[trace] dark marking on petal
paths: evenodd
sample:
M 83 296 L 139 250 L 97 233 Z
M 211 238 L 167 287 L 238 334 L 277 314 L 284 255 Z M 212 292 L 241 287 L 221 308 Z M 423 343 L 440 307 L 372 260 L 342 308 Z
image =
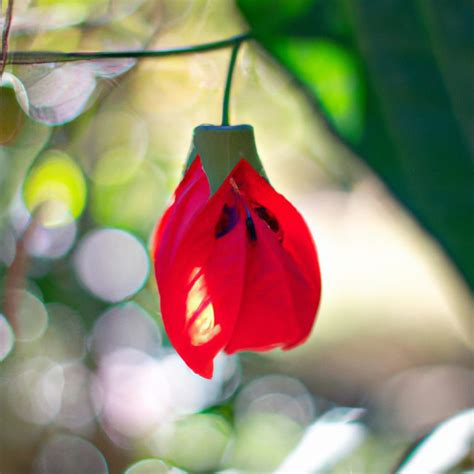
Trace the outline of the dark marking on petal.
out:
M 252 242 L 256 242 L 257 240 L 257 235 L 255 226 L 253 221 L 250 215 L 248 215 L 246 219 L 246 225 L 248 237 Z
M 278 239 L 281 243 L 283 239 L 283 233 L 279 223 L 275 216 L 264 206 L 259 205 L 253 208 L 254 212 L 260 217 L 277 236 Z
M 223 207 L 220 217 L 216 225 L 215 230 L 215 236 L 217 239 L 222 237 L 228 233 L 237 225 L 239 217 L 237 208 L 226 204 Z

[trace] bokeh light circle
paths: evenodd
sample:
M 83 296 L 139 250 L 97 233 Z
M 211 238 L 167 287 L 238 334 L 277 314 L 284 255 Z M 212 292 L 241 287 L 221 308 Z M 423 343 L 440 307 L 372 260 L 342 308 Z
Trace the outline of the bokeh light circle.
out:
M 141 307 L 134 303 L 130 302 L 107 310 L 95 323 L 90 342 L 91 349 L 95 356 L 99 358 L 118 350 L 129 348 L 135 349 L 151 355 L 157 355 L 161 345 L 161 334 L 156 323 Z
M 145 157 L 148 147 L 148 129 L 147 122 L 140 115 L 105 105 L 97 113 L 89 125 L 81 132 L 77 149 L 77 154 L 86 173 L 94 182 L 104 185 L 118 184 L 132 177 Z
M 86 351 L 85 332 L 80 315 L 69 307 L 60 303 L 48 303 L 47 308 L 49 321 L 48 328 L 39 342 L 42 348 L 42 354 L 51 359 L 62 363 L 71 362 L 82 359 Z
M 61 404 L 60 409 L 55 419 L 55 424 L 62 427 L 82 433 L 88 432 L 88 428 L 93 429 L 93 424 L 96 414 L 90 389 L 93 378 L 92 374 L 82 363 L 70 363 L 63 366 L 63 384 Z
M 209 406 L 217 403 L 221 399 L 224 380 L 224 373 L 231 358 L 223 354 L 219 354 L 214 361 L 214 377 L 210 380 L 205 379 L 196 374 L 186 365 L 178 354 L 173 352 L 160 359 L 161 366 L 164 371 L 169 382 L 169 386 L 173 402 L 173 410 L 178 416 L 198 412 Z
M 106 150 L 101 156 L 95 167 L 93 178 L 95 182 L 105 185 L 113 185 L 122 183 L 133 177 L 133 176 L 140 165 L 142 157 L 138 155 L 138 157 L 136 151 L 123 146 Z
M 23 197 L 28 210 L 32 213 L 41 206 L 41 221 L 43 225 L 48 226 L 62 225 L 80 216 L 85 206 L 87 189 L 85 180 L 81 170 L 70 156 L 61 151 L 49 150 L 42 155 L 34 167 L 30 171 L 25 181 L 23 191 Z
M 84 237 L 80 243 L 76 252 L 74 262 L 75 269 L 79 278 L 85 287 L 93 294 L 100 299 L 111 302 L 118 302 L 134 294 L 144 285 L 149 273 L 149 261 L 147 253 L 142 243 L 131 234 L 121 230 L 108 228 L 93 231 Z
M 101 419 L 102 426 L 109 436 L 115 441 L 119 441 L 123 438 L 141 438 L 151 433 L 163 422 L 169 419 L 172 415 L 173 401 L 170 394 L 168 380 L 158 361 L 148 355 L 133 349 L 122 349 L 103 357 L 100 361 L 96 382 L 93 391 L 94 400 Z
M 64 380 L 62 367 L 49 359 L 44 357 L 36 357 L 17 366 L 16 374 L 10 380 L 7 392 L 9 405 L 18 417 L 26 422 L 41 425 L 45 425 L 51 423 L 56 417 L 60 411 L 62 394 L 64 385 Z
M 225 452 L 231 439 L 232 429 L 228 421 L 220 415 L 200 413 L 184 417 L 176 421 L 169 431 L 162 430 L 160 444 L 164 458 L 185 469 L 200 472 L 214 472 L 221 463 Z
M 295 448 L 303 433 L 301 425 L 284 415 L 274 412 L 250 412 L 236 422 L 236 438 L 230 456 L 229 463 L 237 468 L 239 472 L 278 472 L 277 467 L 289 454 Z
M 124 474 L 166 474 L 176 472 L 175 470 L 171 468 L 166 464 L 162 461 L 155 459 L 146 459 L 134 464 L 127 469 Z
M 314 417 L 315 413 L 314 401 L 311 395 L 304 385 L 299 380 L 283 375 L 268 375 L 253 381 L 244 387 L 239 394 L 236 400 L 235 409 L 237 417 L 242 417 L 250 413 L 277 413 L 283 415 L 304 426 L 310 423 Z
M 91 214 L 97 223 L 109 227 L 118 227 L 129 230 L 144 236 L 149 234 L 165 205 L 165 198 L 168 193 L 165 174 L 159 167 L 148 161 L 144 161 L 131 177 L 115 184 L 105 184 L 96 181 L 91 191 Z
M 35 226 L 33 230 L 26 240 L 25 245 L 29 254 L 35 257 L 48 258 L 54 259 L 62 257 L 67 253 L 74 243 L 76 237 L 77 227 L 75 221 L 52 227 L 39 224 Z
M 25 290 L 16 289 L 11 291 L 10 297 L 14 303 L 15 311 L 15 330 L 17 340 L 26 342 L 34 340 L 42 336 L 46 332 L 48 321 L 48 315 L 45 307 L 39 299 L 31 293 Z
M 36 474 L 83 474 L 87 473 L 100 474 L 108 474 L 108 469 L 107 464 L 103 455 L 93 444 L 77 436 L 65 435 L 60 435 L 53 438 L 45 444 L 36 462 Z

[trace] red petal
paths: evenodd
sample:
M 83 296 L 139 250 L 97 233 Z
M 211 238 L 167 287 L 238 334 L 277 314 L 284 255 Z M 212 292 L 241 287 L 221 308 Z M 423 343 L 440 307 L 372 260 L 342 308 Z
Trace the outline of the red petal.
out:
M 172 261 L 173 254 L 180 242 L 190 220 L 204 207 L 208 200 L 210 195 L 210 188 L 209 183 L 202 167 L 201 161 L 198 156 L 188 169 L 174 194 L 172 202 L 162 217 L 155 231 L 152 246 L 152 253 L 155 263 L 155 273 L 165 272 Z
M 161 297 L 161 309 L 166 330 L 174 347 L 188 365 L 197 373 L 206 377 L 212 377 L 214 356 L 223 349 L 230 353 L 240 350 L 266 350 L 277 346 L 288 348 L 300 343 L 309 335 L 319 302 L 321 287 L 319 269 L 315 248 L 309 231 L 301 216 L 285 198 L 276 192 L 252 167 L 242 160 L 210 200 L 209 184 L 198 158 L 189 169 L 177 190 L 175 200 L 163 217 L 155 235 L 154 251 L 156 275 Z M 272 221 L 253 210 L 254 206 L 262 206 L 274 216 L 283 232 L 283 239 L 272 230 Z M 254 231 L 245 225 L 248 211 L 254 224 Z
M 257 234 L 257 242 L 248 242 L 248 256 L 245 287 L 242 306 L 233 335 L 226 348 L 226 352 L 231 353 L 240 350 L 264 350 L 277 346 L 288 348 L 301 343 L 307 338 L 313 325 L 320 298 L 321 286 L 319 267 L 314 244 L 310 233 L 301 215 L 283 196 L 279 194 L 249 165 L 242 160 L 231 173 L 250 207 L 254 203 L 264 206 L 276 217 L 283 232 L 282 244 L 265 222 L 252 212 Z
M 193 216 L 182 231 L 184 234 L 175 248 L 172 265 L 168 265 L 165 272 L 157 271 L 157 280 L 160 292 L 160 303 L 165 328 L 174 347 L 191 369 L 202 376 L 211 378 L 213 369 L 213 359 L 226 345 L 232 333 L 242 297 L 245 259 L 245 225 L 241 218 L 232 230 L 220 238 L 215 238 L 215 228 L 226 201 L 235 199 L 226 181 L 203 208 Z M 157 257 L 162 255 L 158 249 Z M 169 231 L 165 228 L 162 235 Z M 190 200 L 194 192 L 190 192 Z

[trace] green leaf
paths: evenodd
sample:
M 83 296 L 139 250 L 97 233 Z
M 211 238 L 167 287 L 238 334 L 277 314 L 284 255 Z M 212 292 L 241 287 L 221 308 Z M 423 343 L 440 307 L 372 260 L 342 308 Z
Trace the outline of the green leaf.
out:
M 311 6 L 314 0 L 257 0 L 238 0 L 239 7 L 246 17 L 251 22 L 253 31 L 259 33 L 266 32 L 270 32 L 274 30 L 283 28 L 289 24 L 294 20 L 302 17 L 308 10 Z
M 274 42 L 279 59 L 290 68 L 319 100 L 330 121 L 339 133 L 351 141 L 357 142 L 363 132 L 364 114 L 363 105 L 364 89 L 356 61 L 352 53 L 345 48 L 332 41 L 324 39 L 307 39 L 294 38 L 290 39 L 281 39 Z
M 472 25 L 474 21 L 474 6 L 469 0 L 449 1 L 361 0 L 342 0 L 334 2 L 313 1 L 287 22 L 267 23 L 264 17 L 256 18 L 255 11 L 248 7 L 250 0 L 239 0 L 239 5 L 263 46 L 273 54 L 306 92 L 316 111 L 322 110 L 344 141 L 351 143 L 357 153 L 378 175 L 397 198 L 439 242 L 460 271 L 469 285 L 474 288 L 474 253 L 473 236 L 474 194 L 473 190 L 474 172 L 472 156 L 474 145 L 474 97 L 471 90 L 474 81 Z M 272 15 L 272 2 L 265 0 L 260 7 L 266 6 L 265 16 Z M 340 91 L 331 90 L 330 83 L 339 84 Z
M 474 200 L 473 185 L 474 174 L 472 153 L 465 130 L 472 129 L 472 119 L 463 107 L 456 114 L 456 106 L 463 96 L 469 101 L 473 80 L 465 80 L 469 73 L 469 60 L 460 68 L 460 57 L 473 56 L 473 41 L 464 43 L 467 31 L 474 22 L 474 11 L 467 1 L 447 2 L 418 2 L 424 8 L 419 8 L 416 2 L 406 2 L 402 0 L 386 0 L 375 2 L 346 0 L 354 35 L 369 78 L 368 108 L 371 121 L 359 152 L 398 197 L 412 212 L 423 226 L 437 238 L 464 276 L 469 285 L 474 288 L 473 217 Z M 426 25 L 434 18 L 442 25 L 429 32 Z M 439 49 L 439 44 L 443 44 L 444 52 Z M 450 69 L 450 63 L 458 66 Z M 442 67 L 441 56 L 446 66 Z

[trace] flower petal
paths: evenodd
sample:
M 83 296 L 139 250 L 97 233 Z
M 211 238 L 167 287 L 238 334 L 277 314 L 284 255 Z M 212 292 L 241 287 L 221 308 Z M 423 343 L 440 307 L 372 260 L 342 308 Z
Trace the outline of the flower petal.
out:
M 172 202 L 162 217 L 155 231 L 152 244 L 152 253 L 155 264 L 155 271 L 157 275 L 162 272 L 166 272 L 172 261 L 174 253 L 179 244 L 190 221 L 194 216 L 202 210 L 210 196 L 210 187 L 202 167 L 200 158 L 198 156 L 190 167 L 189 167 L 174 194 Z
M 309 335 L 319 302 L 321 287 L 318 262 L 313 241 L 303 218 L 287 200 L 279 194 L 244 159 L 238 164 L 211 198 L 209 184 L 198 157 L 195 159 L 177 190 L 174 202 L 165 214 L 155 233 L 154 245 L 155 271 L 160 294 L 161 309 L 165 328 L 174 347 L 191 369 L 202 376 L 211 378 L 213 370 L 213 359 L 221 349 L 231 353 L 242 350 L 266 350 L 276 347 L 287 349 L 302 342 Z
M 242 160 L 231 173 L 249 205 L 264 206 L 276 218 L 281 234 L 277 232 L 253 210 L 252 214 L 257 234 L 257 241 L 249 244 L 245 287 L 242 306 L 232 338 L 226 348 L 226 352 L 232 353 L 238 350 L 264 350 L 277 346 L 287 349 L 303 342 L 308 336 L 314 322 L 321 292 L 321 282 L 317 257 L 313 239 L 303 219 L 296 209 L 250 166 Z
M 254 216 L 256 240 L 252 241 L 247 238 L 247 262 L 245 278 L 245 287 L 239 314 L 232 336 L 225 349 L 228 354 L 243 350 L 249 350 L 262 351 L 285 345 L 287 341 L 296 339 L 299 334 L 299 329 L 294 314 L 296 309 L 293 295 L 291 289 L 291 278 L 295 277 L 298 270 L 294 268 L 294 264 L 283 251 L 280 244 L 263 222 L 257 221 Z
M 240 307 L 243 289 L 245 258 L 245 226 L 243 220 L 239 218 L 233 225 L 231 230 L 220 237 L 216 238 L 216 227 L 224 207 L 235 200 L 227 181 L 201 210 L 194 214 L 181 230 L 184 234 L 175 247 L 172 258 L 172 264 L 165 264 L 166 271 L 157 271 L 156 275 L 161 297 L 160 302 L 164 325 L 171 342 L 188 366 L 197 373 L 208 378 L 212 377 L 213 367 L 213 359 L 224 347 L 231 336 Z M 157 251 L 157 266 L 162 258 L 162 251 Z M 166 236 L 167 228 L 161 231 L 161 235 Z

